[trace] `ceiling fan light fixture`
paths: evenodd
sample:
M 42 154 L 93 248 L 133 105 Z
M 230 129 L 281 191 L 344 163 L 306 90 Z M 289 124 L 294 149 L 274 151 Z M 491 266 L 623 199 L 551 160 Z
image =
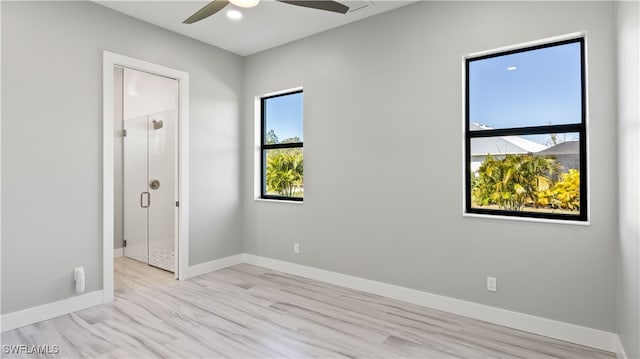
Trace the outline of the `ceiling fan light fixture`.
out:
M 254 7 L 259 4 L 259 0 L 229 0 L 233 5 L 244 8 L 249 8 Z
M 247 8 L 254 7 L 258 4 L 260 0 L 213 0 L 188 18 L 182 22 L 186 24 L 191 24 L 197 22 L 217 13 L 231 3 L 236 6 L 242 8 Z M 317 9 L 336 13 L 345 14 L 349 11 L 349 7 L 336 1 L 328 0 L 323 1 L 319 0 L 275 0 L 279 2 L 306 8 Z
M 237 10 L 232 9 L 227 12 L 227 16 L 229 19 L 236 20 L 240 20 L 242 17 L 243 16 L 241 12 Z

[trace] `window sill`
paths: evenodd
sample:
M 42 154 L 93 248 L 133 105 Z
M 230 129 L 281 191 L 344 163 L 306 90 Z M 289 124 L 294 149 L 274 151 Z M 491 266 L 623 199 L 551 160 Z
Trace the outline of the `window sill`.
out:
M 528 217 L 506 216 L 487 214 L 467 213 L 463 213 L 463 217 L 486 219 L 505 220 L 510 221 L 531 222 L 538 223 L 561 224 L 571 225 L 578 226 L 590 226 L 590 221 L 564 220 L 555 219 L 537 218 Z
M 254 198 L 254 201 L 257 202 L 267 202 L 276 203 L 291 204 L 300 205 L 304 204 L 304 201 L 283 200 L 274 199 Z

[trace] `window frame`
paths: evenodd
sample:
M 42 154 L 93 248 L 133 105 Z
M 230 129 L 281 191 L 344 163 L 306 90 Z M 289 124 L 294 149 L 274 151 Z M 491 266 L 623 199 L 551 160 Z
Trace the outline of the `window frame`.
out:
M 464 94 L 464 150 L 465 162 L 464 167 L 465 205 L 465 214 L 514 217 L 521 219 L 557 220 L 564 221 L 588 222 L 587 138 L 587 98 L 585 36 L 582 35 L 561 40 L 551 40 L 527 46 L 481 54 L 476 56 L 472 55 L 464 58 L 464 81 L 465 85 Z M 471 62 L 563 45 L 574 43 L 580 44 L 581 106 L 581 119 L 580 123 L 553 125 L 517 127 L 472 131 L 470 129 L 470 110 L 469 97 L 470 93 L 469 72 Z M 473 174 L 471 167 L 471 142 L 473 138 L 479 138 L 544 134 L 552 133 L 558 134 L 565 133 L 579 133 L 580 194 L 580 210 L 578 215 L 568 214 L 503 210 L 482 208 L 472 207 L 471 178 Z
M 303 89 L 297 89 L 292 91 L 288 91 L 271 95 L 260 97 L 260 199 L 270 200 L 303 202 L 304 197 L 294 197 L 274 195 L 267 194 L 266 189 L 266 155 L 268 150 L 294 148 L 303 148 L 304 139 L 302 142 L 289 143 L 267 144 L 265 143 L 266 133 L 266 121 L 265 104 L 267 100 L 279 97 L 292 95 L 300 93 L 304 93 Z M 304 118 L 303 120 L 303 133 L 304 131 Z M 303 100 L 303 109 L 304 107 L 304 98 Z

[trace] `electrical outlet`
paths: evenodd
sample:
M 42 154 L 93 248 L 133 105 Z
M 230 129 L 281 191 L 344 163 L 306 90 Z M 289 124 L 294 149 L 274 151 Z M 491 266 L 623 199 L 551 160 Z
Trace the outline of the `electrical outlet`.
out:
M 497 290 L 497 279 L 494 277 L 487 277 L 487 290 L 492 292 L 496 292 Z
M 85 272 L 83 267 L 79 267 L 74 269 L 74 277 L 76 292 L 79 293 L 83 293 L 85 290 Z
M 294 249 L 293 247 L 294 253 L 298 253 L 300 252 L 300 248 L 299 243 L 294 243 Z

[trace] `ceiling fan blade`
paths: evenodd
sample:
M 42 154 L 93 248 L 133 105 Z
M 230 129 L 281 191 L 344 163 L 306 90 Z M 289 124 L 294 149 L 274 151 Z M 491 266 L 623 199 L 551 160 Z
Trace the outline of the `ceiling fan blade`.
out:
M 348 12 L 349 7 L 345 5 L 335 1 L 323 1 L 301 0 L 294 1 L 282 0 L 275 0 L 277 1 L 293 5 L 304 7 L 311 8 L 333 12 L 344 14 Z
M 222 9 L 229 4 L 229 0 L 214 0 L 202 8 L 187 19 L 182 22 L 186 24 L 191 24 L 201 20 L 210 16 L 216 13 Z

